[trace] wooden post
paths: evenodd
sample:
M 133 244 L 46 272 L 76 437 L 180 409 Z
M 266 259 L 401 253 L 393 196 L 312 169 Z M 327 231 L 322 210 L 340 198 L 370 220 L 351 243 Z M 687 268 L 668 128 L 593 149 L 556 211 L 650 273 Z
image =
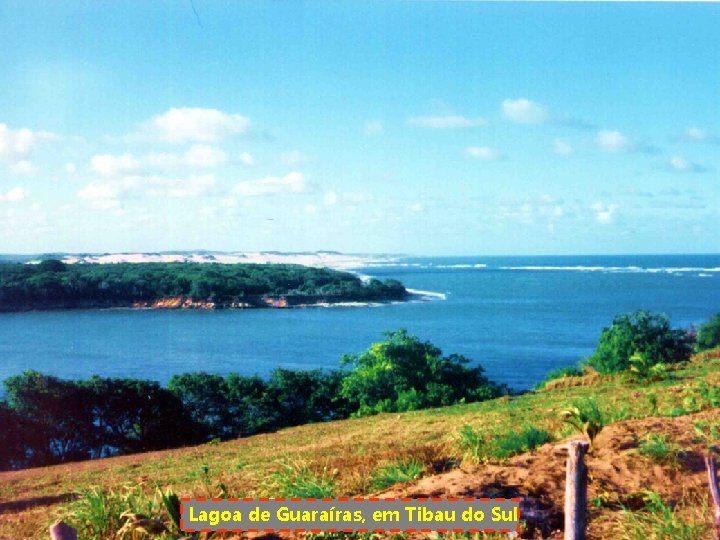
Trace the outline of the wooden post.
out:
M 709 453 L 705 458 L 705 463 L 708 474 L 708 480 L 713 502 L 713 528 L 714 540 L 720 540 L 720 493 L 718 487 L 716 464 L 715 458 Z
M 77 534 L 74 528 L 61 521 L 59 521 L 50 526 L 49 531 L 51 540 L 78 540 Z
M 585 441 L 571 441 L 568 445 L 568 457 L 566 469 L 566 481 L 564 517 L 564 540 L 586 540 L 587 514 L 587 469 L 584 461 L 584 457 L 589 447 L 589 443 Z

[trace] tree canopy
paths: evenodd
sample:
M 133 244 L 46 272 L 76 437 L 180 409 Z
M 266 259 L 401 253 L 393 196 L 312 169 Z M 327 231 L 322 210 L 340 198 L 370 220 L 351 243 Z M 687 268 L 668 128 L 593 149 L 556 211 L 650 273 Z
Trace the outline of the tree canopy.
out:
M 370 280 L 366 283 L 354 274 L 329 269 L 287 264 L 154 263 L 84 264 L 66 264 L 56 259 L 48 259 L 36 264 L 0 264 L 0 310 L 130 306 L 137 302 L 149 302 L 168 297 L 189 297 L 197 301 L 210 302 L 217 307 L 228 307 L 237 302 L 247 306 L 261 307 L 266 305 L 262 300 L 263 296 L 286 296 L 289 303 L 403 300 L 408 293 L 401 283 L 395 280 Z

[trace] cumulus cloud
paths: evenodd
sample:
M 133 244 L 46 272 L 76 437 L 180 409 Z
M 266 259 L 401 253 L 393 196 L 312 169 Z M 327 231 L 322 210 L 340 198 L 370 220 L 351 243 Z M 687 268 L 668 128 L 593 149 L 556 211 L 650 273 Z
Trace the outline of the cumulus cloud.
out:
M 412 126 L 434 129 L 453 129 L 474 127 L 487 125 L 487 121 L 482 117 L 470 118 L 459 115 L 439 115 L 437 116 L 421 116 L 408 118 L 407 123 Z
M 601 202 L 597 202 L 593 204 L 592 203 L 591 208 L 594 212 L 596 221 L 601 224 L 608 224 L 612 222 L 617 209 L 617 205 L 611 203 L 609 204 Z
M 619 152 L 631 149 L 632 144 L 629 138 L 617 130 L 602 130 L 597 133 L 596 140 L 597 145 L 609 152 Z
M 118 179 L 104 180 L 96 180 L 86 185 L 76 193 L 77 198 L 90 202 L 93 208 L 105 210 L 118 207 L 121 200 L 145 196 L 163 198 L 191 198 L 203 196 L 212 190 L 215 185 L 215 177 L 211 174 L 204 175 L 193 175 L 183 178 L 177 178 L 158 176 L 129 175 Z
M 494 161 L 504 159 L 505 156 L 499 151 L 486 146 L 472 146 L 466 148 L 464 152 L 466 157 L 485 161 Z
M 0 192 L 0 202 L 7 202 L 11 203 L 16 202 L 20 202 L 26 198 L 26 192 L 23 187 L 18 186 L 11 189 L 4 193 Z
M 11 162 L 21 159 L 26 156 L 36 147 L 39 142 L 46 140 L 56 139 L 58 136 L 46 131 L 35 131 L 25 128 L 14 130 L 10 128 L 4 123 L 0 123 L 0 160 Z
M 553 152 L 558 155 L 569 155 L 573 153 L 573 148 L 567 140 L 559 138 L 553 139 Z
M 98 154 L 91 157 L 90 166 L 92 171 L 106 177 L 116 176 L 121 173 L 137 170 L 141 167 L 141 162 L 129 154 L 118 155 L 104 154 Z
M 518 99 L 505 99 L 501 104 L 502 111 L 506 118 L 514 122 L 527 124 L 540 123 L 544 122 L 548 116 L 546 110 L 539 104 L 524 98 Z
M 292 172 L 282 177 L 269 176 L 264 178 L 239 182 L 232 190 L 233 194 L 250 197 L 256 196 L 306 192 L 308 188 L 305 176 L 299 172 Z
M 238 114 L 231 114 L 215 109 L 182 107 L 184 108 L 173 108 L 162 114 L 156 116 L 143 123 L 139 134 L 136 134 L 133 138 L 147 139 L 158 142 L 177 144 L 192 142 L 209 143 L 216 143 L 229 137 L 246 133 L 250 127 L 250 120 Z

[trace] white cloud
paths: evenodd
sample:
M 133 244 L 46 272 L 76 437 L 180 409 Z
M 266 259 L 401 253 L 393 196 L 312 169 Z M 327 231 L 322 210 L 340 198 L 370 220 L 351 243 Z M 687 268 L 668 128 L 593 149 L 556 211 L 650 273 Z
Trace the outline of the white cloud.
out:
M 25 160 L 21 160 L 16 162 L 11 166 L 11 170 L 15 173 L 20 174 L 31 174 L 35 172 L 35 168 L 31 161 Z
M 569 155 L 573 153 L 573 148 L 569 142 L 564 139 L 558 138 L 553 140 L 553 152 L 558 155 Z
M 242 196 L 256 196 L 289 193 L 302 193 L 307 191 L 307 183 L 304 175 L 299 172 L 292 172 L 282 177 L 278 177 L 270 176 L 260 179 L 239 182 L 232 190 L 233 193 Z
M 364 130 L 365 135 L 371 136 L 373 135 L 377 135 L 383 132 L 384 128 L 383 122 L 377 119 L 373 119 L 365 123 Z
M 24 188 L 18 186 L 11 189 L 4 193 L 0 193 L 0 202 L 20 202 L 26 198 L 26 193 Z
M 591 207 L 595 214 L 596 221 L 601 224 L 608 224 L 612 222 L 614 218 L 615 213 L 618 208 L 616 204 L 608 204 L 601 202 L 597 202 L 591 205 Z
M 479 117 L 473 118 L 457 115 L 440 115 L 438 116 L 421 116 L 408 118 L 407 123 L 412 126 L 435 129 L 453 129 L 483 126 L 487 124 L 486 120 Z
M 250 126 L 250 120 L 238 114 L 231 114 L 215 109 L 182 107 L 184 108 L 173 108 L 162 114 L 154 117 L 144 123 L 139 134 L 133 136 L 143 139 L 176 144 L 190 142 L 216 143 L 230 136 L 242 134 L 247 132 Z
M 215 167 L 224 163 L 229 159 L 226 153 L 220 149 L 206 145 L 196 144 L 187 150 L 183 157 L 184 164 L 200 168 L 210 168 Z
M 65 164 L 65 172 L 68 174 L 74 174 L 77 172 L 77 168 L 75 164 L 71 162 L 69 162 Z
M 707 132 L 703 129 L 696 127 L 691 127 L 686 130 L 685 134 L 687 138 L 696 141 L 702 141 L 707 140 L 708 136 Z
M 310 215 L 314 215 L 318 213 L 318 208 L 316 205 L 312 204 L 308 204 L 304 206 L 304 210 L 306 214 Z
M 678 155 L 675 155 L 670 158 L 669 163 L 670 169 L 675 172 L 684 173 L 697 173 L 706 171 L 707 169 L 703 166 L 697 163 L 690 161 L 683 157 Z
M 125 172 L 134 171 L 141 167 L 141 162 L 128 153 L 122 155 L 100 154 L 92 156 L 90 166 L 93 171 L 103 176 L 109 177 L 118 175 Z
M 310 158 L 299 150 L 296 149 L 291 151 L 284 153 L 280 155 L 280 160 L 283 164 L 292 166 L 308 162 Z
M 0 123 L 0 160 L 12 162 L 16 161 L 29 154 L 40 141 L 47 140 L 56 139 L 58 136 L 46 131 L 35 131 L 25 128 L 14 130 L 10 128 L 4 123 Z
M 514 100 L 510 99 L 503 100 L 501 107 L 503 114 L 509 119 L 514 122 L 528 124 L 544 122 L 547 118 L 547 113 L 541 105 L 524 98 Z
M 601 148 L 609 152 L 619 152 L 631 149 L 632 145 L 630 139 L 620 132 L 616 130 L 602 130 L 597 133 L 596 142 Z
M 255 158 L 250 153 L 246 152 L 242 152 L 238 157 L 239 161 L 244 165 L 249 166 L 253 166 L 257 163 L 256 162 Z
M 186 178 L 171 178 L 160 176 L 145 176 L 139 175 L 127 176 L 117 179 L 90 182 L 77 192 L 76 196 L 80 199 L 91 202 L 93 207 L 97 209 L 105 209 L 114 208 L 119 205 L 119 201 L 128 198 L 145 196 L 163 198 L 193 198 L 203 196 L 212 190 L 215 185 L 215 177 L 211 174 L 204 175 L 192 175 Z
M 148 193 L 162 197 L 165 196 L 172 198 L 195 198 L 204 195 L 213 189 L 215 185 L 215 177 L 211 174 L 195 175 L 188 178 L 175 179 L 157 178 L 150 179 L 151 187 Z
M 90 201 L 115 199 L 121 194 L 122 190 L 118 182 L 110 181 L 94 181 L 85 186 L 77 192 L 77 197 L 81 199 Z
M 503 159 L 504 155 L 499 151 L 486 146 L 482 146 L 476 147 L 472 146 L 466 148 L 464 152 L 466 157 L 477 159 L 484 161 L 493 161 Z

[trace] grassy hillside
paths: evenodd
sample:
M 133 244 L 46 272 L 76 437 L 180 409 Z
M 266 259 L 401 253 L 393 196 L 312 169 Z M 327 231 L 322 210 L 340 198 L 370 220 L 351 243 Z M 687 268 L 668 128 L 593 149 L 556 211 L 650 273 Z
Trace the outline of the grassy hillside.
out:
M 596 374 L 560 379 L 541 391 L 478 403 L 399 414 L 394 413 L 297 427 L 223 443 L 210 443 L 195 447 L 10 472 L 0 473 L 0 538 L 46 538 L 47 525 L 59 516 L 81 528 L 88 522 L 89 502 L 101 500 L 120 511 L 145 506 L 154 513 L 161 514 L 156 488 L 170 488 L 180 495 L 281 496 L 316 494 L 367 494 L 390 489 L 395 481 L 405 481 L 403 493 L 422 493 L 422 482 L 438 486 L 435 493 L 448 493 L 451 488 L 436 475 L 471 475 L 476 490 L 511 483 L 523 495 L 529 495 L 557 513 L 562 504 L 562 487 L 519 472 L 555 460 L 553 470 L 562 477 L 564 464 L 559 448 L 567 437 L 581 437 L 560 415 L 572 406 L 594 411 L 597 421 L 605 426 L 597 438 L 590 462 L 593 538 L 651 538 L 655 519 L 698 525 L 687 532 L 673 530 L 669 538 L 704 538 L 708 531 L 701 508 L 708 498 L 697 457 L 717 441 L 720 418 L 720 350 L 696 356 L 657 382 L 636 382 L 624 375 L 602 376 Z M 627 462 L 627 485 L 600 482 L 604 470 Z M 549 437 L 550 442 L 534 451 L 549 458 L 536 459 L 526 451 Z M 94 536 L 86 530 L 82 538 L 113 538 L 112 531 Z M 631 513 L 623 511 L 621 505 L 635 510 Z

